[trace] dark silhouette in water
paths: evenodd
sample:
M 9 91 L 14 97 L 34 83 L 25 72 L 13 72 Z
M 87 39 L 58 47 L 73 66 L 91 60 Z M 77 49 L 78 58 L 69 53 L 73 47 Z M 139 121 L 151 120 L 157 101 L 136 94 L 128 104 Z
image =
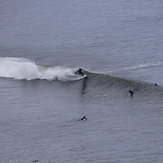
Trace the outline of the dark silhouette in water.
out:
M 84 117 L 80 119 L 82 121 L 87 120 L 87 119 L 84 115 Z
M 78 73 L 82 75 L 83 77 L 84 75 L 84 74 L 82 70 L 84 69 L 80 68 L 78 68 L 80 69 L 75 72 Z
M 157 82 L 156 84 L 155 82 L 155 86 L 158 86 Z
M 39 160 L 34 160 L 31 162 L 39 162 Z
M 129 89 L 130 97 L 133 97 L 133 94 L 134 92 L 130 90 Z

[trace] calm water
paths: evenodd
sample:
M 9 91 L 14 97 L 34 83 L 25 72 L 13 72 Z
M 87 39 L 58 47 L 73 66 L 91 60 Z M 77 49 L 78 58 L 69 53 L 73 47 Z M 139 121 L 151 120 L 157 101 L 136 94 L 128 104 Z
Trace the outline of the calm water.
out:
M 80 0 L 30 1 L 15 0 L 17 1 L 2 0 L 0 7 L 0 95 L 1 112 L 0 117 L 0 162 L 7 163 L 28 163 L 32 162 L 51 163 L 128 163 L 132 162 L 137 163 L 162 163 L 163 157 L 163 78 L 162 74 L 163 66 L 163 60 L 162 56 L 163 46 L 163 2 L 160 0 L 140 0 L 134 1 L 130 0 L 98 0 L 82 1 Z M 83 78 L 74 72 L 81 66 L 88 78 Z M 84 116 L 88 118 L 86 121 L 79 120 Z M 134 91 L 133 96 L 130 96 L 129 90 Z

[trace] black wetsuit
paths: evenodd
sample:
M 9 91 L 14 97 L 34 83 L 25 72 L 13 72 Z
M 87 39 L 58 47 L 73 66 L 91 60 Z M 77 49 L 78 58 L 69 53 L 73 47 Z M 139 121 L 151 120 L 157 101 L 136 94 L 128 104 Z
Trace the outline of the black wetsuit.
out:
M 84 76 L 84 73 L 81 71 L 84 70 L 80 68 L 77 72 L 83 76 Z

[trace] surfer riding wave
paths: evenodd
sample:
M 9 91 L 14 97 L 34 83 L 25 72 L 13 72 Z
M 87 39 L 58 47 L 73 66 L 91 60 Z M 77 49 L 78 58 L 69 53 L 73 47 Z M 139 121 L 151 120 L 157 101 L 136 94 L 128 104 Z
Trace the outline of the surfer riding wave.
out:
M 83 70 L 84 69 L 80 68 L 76 71 L 76 74 L 81 74 L 79 75 L 84 76 Z

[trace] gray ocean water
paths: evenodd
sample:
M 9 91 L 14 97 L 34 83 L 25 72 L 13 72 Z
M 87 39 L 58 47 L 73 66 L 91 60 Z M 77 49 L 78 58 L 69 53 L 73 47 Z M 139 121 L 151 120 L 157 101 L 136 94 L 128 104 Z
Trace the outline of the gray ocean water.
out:
M 88 0 L 56 0 L 32 1 L 18 0 L 14 1 L 8 0 L 1 0 L 0 7 L 0 117 L 0 163 L 29 163 L 33 162 L 50 163 L 162 163 L 163 157 L 163 55 L 163 1 L 159 0 Z M 80 74 L 75 73 L 79 67 L 83 68 L 87 78 L 83 78 Z M 88 117 L 86 121 L 79 120 L 84 116 Z M 129 90 L 133 91 L 133 95 L 129 94 Z

